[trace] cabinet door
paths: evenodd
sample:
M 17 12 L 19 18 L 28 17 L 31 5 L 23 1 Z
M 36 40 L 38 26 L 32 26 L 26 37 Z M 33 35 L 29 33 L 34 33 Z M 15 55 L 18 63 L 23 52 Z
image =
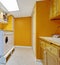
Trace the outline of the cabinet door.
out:
M 56 57 L 49 52 L 47 50 L 47 65 L 58 65 L 58 62 Z
M 57 0 L 57 15 L 60 15 L 60 0 Z
M 44 59 L 44 50 L 41 46 L 40 48 L 41 50 L 39 51 L 41 51 L 40 55 L 42 62 Z
M 58 65 L 60 65 L 60 58 L 58 61 Z
M 57 0 L 51 0 L 50 9 L 50 19 L 52 19 L 57 16 Z
M 42 49 L 44 48 L 39 48 L 41 49 L 41 53 L 40 54 L 43 65 L 47 65 L 46 62 L 46 50 Z
M 52 0 L 54 1 L 53 4 L 53 10 L 52 15 L 53 13 L 54 17 L 57 16 L 57 0 Z
M 53 6 L 52 8 L 53 4 L 52 6 L 53 2 L 52 0 L 50 2 L 50 19 L 53 18 L 53 12 L 52 14 L 53 10 Z

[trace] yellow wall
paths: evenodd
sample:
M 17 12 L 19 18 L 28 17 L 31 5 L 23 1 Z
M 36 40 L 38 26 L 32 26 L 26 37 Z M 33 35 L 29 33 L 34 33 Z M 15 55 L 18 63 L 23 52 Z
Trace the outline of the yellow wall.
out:
M 56 23 L 56 20 L 55 22 L 50 20 L 49 19 L 50 14 L 49 16 L 50 12 L 50 5 L 48 4 L 51 4 L 47 1 L 43 2 L 37 2 L 36 5 L 37 9 L 37 13 L 35 14 L 37 14 L 37 18 L 36 18 L 38 23 L 36 24 L 37 26 L 37 36 L 40 36 L 38 35 L 43 36 L 50 36 L 55 33 L 58 26 L 60 26 L 60 24 Z
M 14 19 L 12 18 L 15 18 L 11 15 L 9 15 L 8 18 L 8 20 L 6 24 L 3 24 L 3 30 L 8 31 L 13 31 L 13 25 Z
M 40 55 L 39 50 L 40 52 L 39 43 L 39 36 L 52 36 L 53 33 L 54 35 L 57 29 L 59 25 L 60 27 L 60 24 L 56 23 L 58 21 L 53 21 L 49 20 L 50 8 L 50 2 L 48 1 L 38 1 L 38 3 L 37 1 L 35 5 L 36 7 L 36 13 L 35 13 L 32 15 L 37 14 L 35 15 L 36 19 L 36 58 L 39 58 L 37 59 L 41 58 Z M 34 21 L 33 20 L 33 22 L 34 22 Z
M 14 17 L 11 15 L 9 15 L 8 18 L 7 23 L 0 23 L 0 29 L 7 31 L 13 31 L 13 21 Z
M 3 27 L 3 24 L 1 22 L 0 24 L 0 29 L 4 28 Z
M 14 27 L 14 33 L 15 31 L 14 35 L 15 41 L 14 40 L 15 45 L 20 46 L 31 46 L 32 44 L 31 40 L 33 40 L 31 38 L 32 34 L 31 36 L 32 31 L 31 26 L 31 17 L 24 17 L 20 18 L 15 18 Z

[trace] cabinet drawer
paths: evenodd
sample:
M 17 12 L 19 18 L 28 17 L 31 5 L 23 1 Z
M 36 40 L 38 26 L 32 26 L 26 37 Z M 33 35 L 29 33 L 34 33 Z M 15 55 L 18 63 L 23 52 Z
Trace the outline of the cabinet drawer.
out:
M 58 56 L 58 49 L 54 46 L 52 44 L 50 49 L 51 53 L 52 53 L 57 56 Z
M 47 56 L 46 54 L 47 61 L 47 65 L 58 65 L 58 61 L 57 57 L 54 56 L 56 55 L 54 55 L 48 51 L 47 52 Z
M 46 44 L 46 48 L 52 53 L 57 56 L 58 56 L 58 51 L 57 47 L 52 44 Z
M 47 43 L 46 44 L 46 48 L 50 48 L 50 46 L 51 46 L 49 42 Z
M 40 46 L 43 48 L 45 48 L 46 44 L 44 41 L 40 41 Z

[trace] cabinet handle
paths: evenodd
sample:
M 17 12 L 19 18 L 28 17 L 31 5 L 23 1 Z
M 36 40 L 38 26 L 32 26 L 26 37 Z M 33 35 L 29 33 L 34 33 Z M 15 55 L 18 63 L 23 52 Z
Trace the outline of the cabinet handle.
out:
M 52 44 L 54 43 L 49 43 Z

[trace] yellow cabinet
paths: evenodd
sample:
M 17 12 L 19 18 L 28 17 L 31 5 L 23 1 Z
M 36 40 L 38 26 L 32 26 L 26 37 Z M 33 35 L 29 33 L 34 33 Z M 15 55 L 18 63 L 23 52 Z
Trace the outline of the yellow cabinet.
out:
M 44 49 L 45 49 L 46 43 L 45 42 L 41 40 L 40 42 L 40 46 Z
M 60 58 L 58 61 L 58 65 L 60 65 Z
M 47 65 L 57 65 L 58 64 L 58 60 L 57 59 L 53 54 L 48 51 L 47 52 L 47 56 L 46 54 L 47 58 Z
M 60 0 L 51 0 L 50 3 L 50 19 L 59 19 L 60 17 Z
M 47 48 L 45 49 L 47 49 L 53 54 L 58 57 L 59 57 L 59 53 L 58 55 L 59 51 L 59 50 L 55 45 L 51 44 L 47 44 Z
M 57 0 L 57 16 L 59 16 L 60 14 L 60 0 Z
M 40 52 L 42 52 L 40 54 L 43 65 L 60 65 L 60 46 L 58 46 L 53 43 L 52 42 L 45 39 L 40 39 L 40 50 L 41 48 Z
M 14 31 L 14 26 L 13 28 L 14 24 L 14 17 L 11 15 L 9 15 L 8 18 L 8 24 L 4 24 L 3 26 L 3 30 L 8 31 Z
M 50 17 L 51 19 L 55 17 L 57 12 L 57 9 L 56 4 L 57 6 L 56 0 L 51 0 L 50 5 Z
M 40 55 L 43 65 L 47 65 L 46 62 L 46 49 L 45 51 L 46 46 L 46 42 L 42 40 L 40 40 L 40 53 L 41 51 Z

